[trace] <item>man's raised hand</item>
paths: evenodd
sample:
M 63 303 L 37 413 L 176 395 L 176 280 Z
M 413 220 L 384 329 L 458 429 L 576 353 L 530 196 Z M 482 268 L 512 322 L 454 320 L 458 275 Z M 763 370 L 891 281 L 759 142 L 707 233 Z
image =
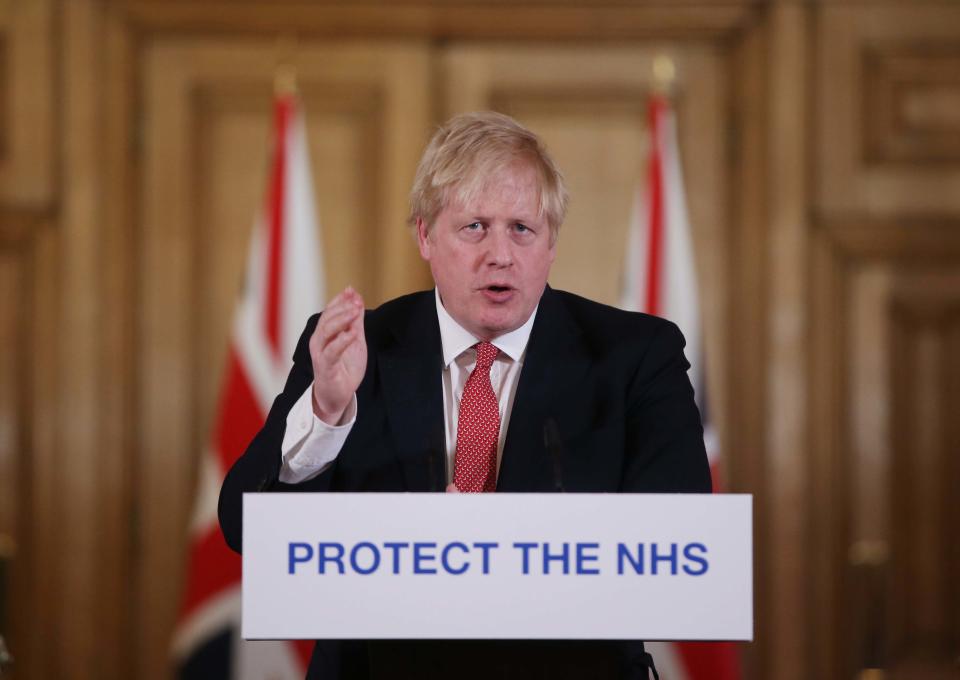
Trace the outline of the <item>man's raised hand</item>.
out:
M 364 305 L 362 297 L 352 287 L 348 287 L 330 301 L 320 318 L 309 344 L 314 376 L 313 391 L 313 409 L 316 416 L 329 425 L 338 425 L 365 373 L 367 360 L 367 349 L 363 327 Z

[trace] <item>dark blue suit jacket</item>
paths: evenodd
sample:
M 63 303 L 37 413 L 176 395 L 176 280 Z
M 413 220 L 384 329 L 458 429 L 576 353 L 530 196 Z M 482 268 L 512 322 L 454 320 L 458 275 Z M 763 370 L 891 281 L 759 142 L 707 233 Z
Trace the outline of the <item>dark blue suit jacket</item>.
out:
M 653 316 L 626 312 L 547 287 L 541 299 L 519 381 L 497 480 L 498 492 L 554 491 L 560 482 L 566 492 L 711 492 L 711 479 L 680 332 L 674 324 Z M 288 412 L 313 380 L 308 344 L 318 317 L 310 318 L 294 356 L 294 366 L 261 431 L 226 476 L 220 496 L 220 523 L 229 546 L 242 551 L 241 500 L 244 491 L 442 491 L 446 485 L 441 340 L 432 290 L 398 298 L 365 315 L 368 367 L 357 392 L 358 418 L 333 466 L 318 477 L 297 485 L 279 483 L 280 449 Z M 402 642 L 319 642 L 307 677 L 461 677 L 508 678 L 551 677 L 646 677 L 642 643 Z M 556 422 L 560 442 L 548 451 L 543 438 L 546 421 Z M 470 658 L 485 660 L 479 668 Z

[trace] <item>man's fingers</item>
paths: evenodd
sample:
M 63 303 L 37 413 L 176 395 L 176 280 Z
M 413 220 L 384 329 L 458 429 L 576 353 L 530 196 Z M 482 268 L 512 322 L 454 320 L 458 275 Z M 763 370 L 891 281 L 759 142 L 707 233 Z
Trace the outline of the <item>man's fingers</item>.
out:
M 360 295 L 352 286 L 348 286 L 330 301 L 327 306 L 328 308 L 335 304 L 349 304 L 362 306 L 363 301 Z
M 354 307 L 359 307 L 362 309 L 363 302 L 361 296 L 353 288 L 349 286 L 332 298 L 327 304 L 321 319 L 329 314 L 332 314 L 343 309 Z
M 333 364 L 337 362 L 348 347 L 357 338 L 356 333 L 352 330 L 347 330 L 338 335 L 324 347 L 322 351 L 324 360 L 329 364 Z
M 324 324 L 326 320 L 333 318 L 346 311 L 363 312 L 363 301 L 361 296 L 351 288 L 348 287 L 329 302 L 320 318 L 319 325 Z
M 319 324 L 323 324 L 327 320 L 335 317 L 343 313 L 356 311 L 356 305 L 350 300 L 345 298 L 340 300 L 337 302 L 327 306 L 320 318 Z
M 317 326 L 317 332 L 318 350 L 322 351 L 341 333 L 348 330 L 354 330 L 353 326 L 358 318 L 362 316 L 358 309 L 346 309 L 336 313 L 324 322 L 323 326 Z
M 363 325 L 364 317 L 364 310 L 362 297 L 352 287 L 348 287 L 332 299 L 321 316 L 310 342 L 311 356 L 318 371 L 318 364 L 329 367 L 339 361 L 345 350 L 355 341 L 365 342 Z
M 329 300 L 324 310 L 324 313 L 331 311 L 348 304 L 348 293 L 349 289 L 345 289 Z
M 356 317 L 360 317 L 360 312 L 355 308 L 349 307 L 332 313 L 324 312 L 317 330 L 320 340 L 321 348 L 326 344 L 337 334 L 350 327 L 355 321 Z
M 309 348 L 314 370 L 314 391 L 315 407 L 327 414 L 339 415 L 360 382 L 365 365 L 363 358 L 366 346 L 363 334 L 364 309 L 362 297 L 349 286 L 330 301 L 320 318 L 309 343 Z
M 364 337 L 364 309 L 361 305 L 358 309 L 358 314 L 354 319 L 351 324 L 351 329 L 357 332 L 359 337 Z

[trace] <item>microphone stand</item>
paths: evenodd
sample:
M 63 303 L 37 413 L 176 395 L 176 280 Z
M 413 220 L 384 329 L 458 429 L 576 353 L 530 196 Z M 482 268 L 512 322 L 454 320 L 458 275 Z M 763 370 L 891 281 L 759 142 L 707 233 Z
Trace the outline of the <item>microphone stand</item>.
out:
M 554 491 L 560 493 L 565 493 L 563 481 L 563 466 L 564 448 L 558 425 L 552 417 L 548 417 L 545 421 L 543 427 L 544 445 L 552 460 Z M 646 670 L 652 672 L 655 680 L 659 680 L 659 675 L 652 657 L 644 648 L 641 659 L 646 666 Z M 648 672 L 645 677 L 650 677 Z
M 561 436 L 556 422 L 552 417 L 548 417 L 544 423 L 543 429 L 544 445 L 552 460 L 554 489 L 555 492 L 561 493 L 565 492 L 563 481 L 563 465 L 564 449 Z
M 0 634 L 0 677 L 4 676 L 4 669 L 10 667 L 13 663 L 13 658 L 10 654 L 5 644 L 4 638 Z

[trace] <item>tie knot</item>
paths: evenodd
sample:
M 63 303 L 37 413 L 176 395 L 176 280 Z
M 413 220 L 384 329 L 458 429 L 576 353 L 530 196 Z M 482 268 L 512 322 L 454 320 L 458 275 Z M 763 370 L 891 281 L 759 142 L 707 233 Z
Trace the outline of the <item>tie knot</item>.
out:
M 480 342 L 475 345 L 477 354 L 477 361 L 475 369 L 486 370 L 490 368 L 499 351 L 495 346 L 488 342 Z

